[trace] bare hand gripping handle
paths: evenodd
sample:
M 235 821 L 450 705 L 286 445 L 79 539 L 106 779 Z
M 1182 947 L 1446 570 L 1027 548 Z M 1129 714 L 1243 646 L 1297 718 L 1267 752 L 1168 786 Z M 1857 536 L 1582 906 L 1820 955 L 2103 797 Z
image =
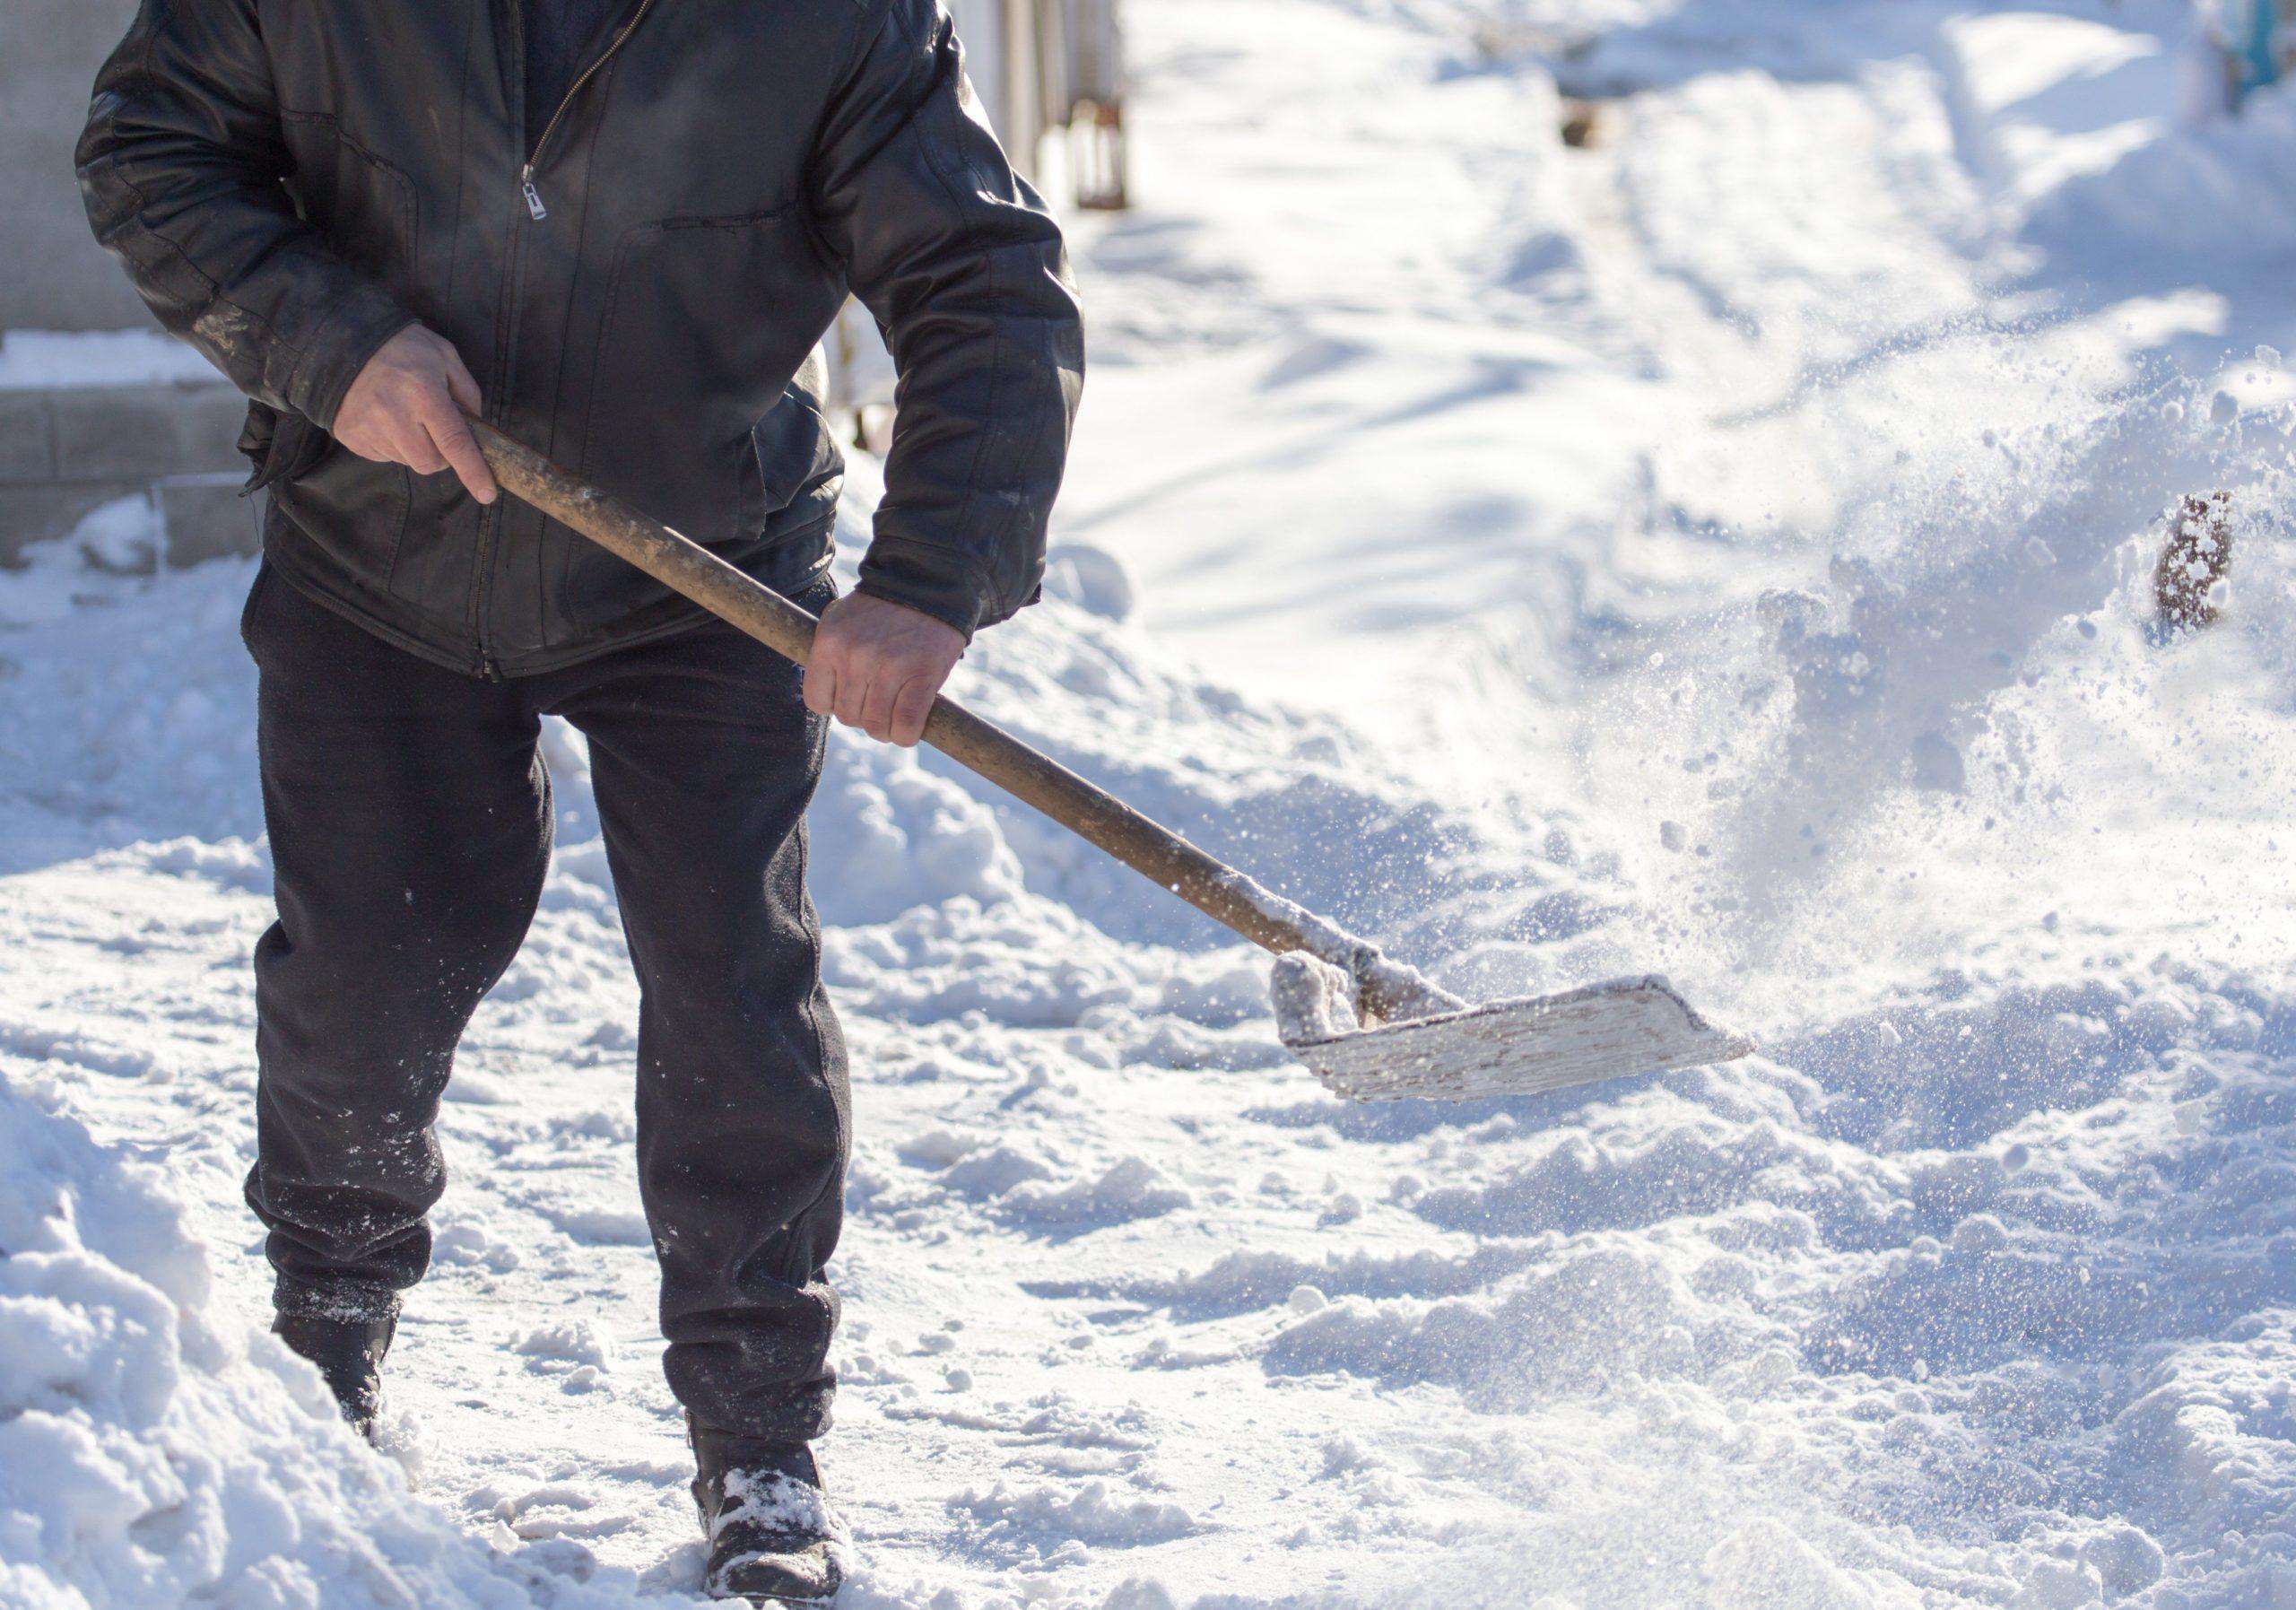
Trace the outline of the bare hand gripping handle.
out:
M 1000 728 L 944 697 L 935 700 L 925 729 L 926 742 L 1076 833 L 1242 936 L 1275 953 L 1302 950 L 1345 970 L 1356 980 L 1359 1009 L 1370 1020 L 1416 1017 L 1465 1005 L 1369 944 L 1274 893 Z M 483 422 L 473 419 L 470 425 L 500 486 L 801 666 L 809 658 L 815 617 L 695 543 L 587 483 Z

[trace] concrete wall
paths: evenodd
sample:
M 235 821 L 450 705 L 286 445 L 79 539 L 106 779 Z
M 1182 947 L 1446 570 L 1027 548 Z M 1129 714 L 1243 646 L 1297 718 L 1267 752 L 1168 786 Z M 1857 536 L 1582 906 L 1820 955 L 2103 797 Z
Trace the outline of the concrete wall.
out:
M 183 566 L 222 554 L 253 551 L 257 535 L 254 505 L 239 494 L 248 470 L 234 447 L 245 413 L 245 400 L 229 385 L 216 383 L 77 386 L 0 389 L 0 570 L 20 563 L 25 545 L 65 536 L 98 508 L 126 497 L 149 498 L 164 518 L 167 541 L 155 561 Z
M 89 90 L 98 66 L 120 39 L 135 13 L 135 0 L 0 0 L 0 329 L 117 329 L 149 323 L 114 263 L 91 239 L 73 172 L 72 152 L 86 114 Z
M 217 553 L 249 551 L 255 535 L 251 506 L 237 495 L 246 470 L 233 448 L 245 403 L 221 378 L 184 384 L 87 386 L 59 377 L 58 384 L 0 387 L 0 570 L 17 563 L 24 545 L 65 535 L 90 511 L 121 496 L 149 497 L 167 518 L 166 563 L 187 564 Z M 81 331 L 150 327 L 152 322 L 115 261 L 91 240 L 71 161 L 96 71 L 135 17 L 135 0 L 0 0 L 0 329 Z

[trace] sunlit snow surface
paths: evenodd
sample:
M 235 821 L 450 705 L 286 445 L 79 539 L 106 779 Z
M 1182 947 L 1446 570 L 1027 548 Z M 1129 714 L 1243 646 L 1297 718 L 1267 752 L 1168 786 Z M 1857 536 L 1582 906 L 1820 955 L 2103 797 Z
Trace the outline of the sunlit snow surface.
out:
M 1058 564 L 1048 604 L 981 638 L 957 689 L 978 707 L 1292 895 L 1367 930 L 1470 996 L 1660 968 L 1766 1050 L 1726 1069 L 1513 1105 L 1343 1107 L 1274 1049 L 1258 960 L 952 769 L 839 737 L 814 820 L 813 879 L 857 1081 L 839 1423 L 823 1459 L 859 1554 L 856 1606 L 2266 1606 L 2296 1599 L 2296 867 L 2287 367 L 2296 345 L 2296 121 L 2271 100 L 2239 126 L 2179 132 L 2164 100 L 2182 23 L 2162 6 L 1960 15 L 1937 6 L 1327 4 L 1316 0 L 1162 0 L 1134 8 L 1139 210 L 1078 231 L 1099 354 L 1063 535 L 1122 559 L 1138 608 L 1092 553 Z M 250 1144 L 248 947 L 266 917 L 237 564 L 148 581 L 90 574 L 58 550 L 0 589 L 0 1604 L 602 1606 L 683 1601 L 700 1563 L 630 1161 L 633 1001 L 578 738 L 553 728 L 561 849 L 533 939 L 473 1029 L 443 1118 L 452 1184 L 392 1368 L 394 1461 L 368 1456 L 320 1414 L 317 1383 L 258 1336 L 265 1277 L 237 1188 Z M 2239 558 L 2222 627 L 2164 644 L 2145 618 L 2161 517 L 2182 492 L 2232 490 Z M 1557 80 L 1606 100 L 1596 148 L 1557 144 Z M 147 515 L 123 508 L 86 534 L 109 564 L 129 561 Z

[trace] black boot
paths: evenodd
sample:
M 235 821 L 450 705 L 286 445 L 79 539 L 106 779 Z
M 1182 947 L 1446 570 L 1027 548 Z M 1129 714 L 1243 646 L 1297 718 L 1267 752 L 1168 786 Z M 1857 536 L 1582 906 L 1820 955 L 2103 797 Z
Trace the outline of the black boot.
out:
M 283 1312 L 274 1318 L 273 1331 L 291 1350 L 319 1369 L 344 1418 L 360 1435 L 371 1440 L 379 1405 L 381 1364 L 395 1335 L 396 1319 L 346 1320 Z
M 842 1523 L 831 1512 L 812 1453 L 805 1445 L 775 1445 L 711 1430 L 688 1421 L 699 1471 L 693 1487 L 709 1546 L 703 1586 L 710 1597 L 771 1604 L 818 1604 L 834 1598 L 843 1580 L 847 1543 Z

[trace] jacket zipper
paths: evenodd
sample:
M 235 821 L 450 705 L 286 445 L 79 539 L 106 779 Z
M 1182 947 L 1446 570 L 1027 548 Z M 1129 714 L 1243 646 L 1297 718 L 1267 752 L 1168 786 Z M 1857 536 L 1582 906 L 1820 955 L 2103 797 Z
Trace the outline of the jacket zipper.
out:
M 598 58 L 579 74 L 563 96 L 531 150 L 520 173 L 520 189 L 531 218 L 539 222 L 549 214 L 535 179 L 535 165 L 573 99 L 587 83 L 617 53 L 651 8 L 654 0 L 640 0 L 639 6 Z
M 503 501 L 500 497 L 495 503 L 481 509 L 474 580 L 477 674 L 490 682 L 504 681 L 491 650 L 491 618 L 492 570 L 499 531 L 504 515 Z M 501 321 L 495 356 L 496 372 L 508 380 L 514 352 L 518 279 L 523 271 L 523 233 L 513 234 L 498 315 Z M 489 398 L 488 422 L 501 426 L 500 387 Z
M 576 95 L 617 53 L 652 7 L 654 0 L 643 0 L 599 57 L 578 75 L 563 96 L 526 157 L 519 172 L 519 188 L 532 222 L 543 222 L 549 214 L 535 178 L 535 165 Z M 483 511 L 476 557 L 478 570 L 477 671 L 484 679 L 496 682 L 507 681 L 492 654 L 491 638 L 491 585 L 495 543 L 501 517 L 500 503 Z M 502 311 L 509 338 L 500 369 L 506 387 L 509 372 L 509 353 L 515 352 L 517 309 L 517 283 L 524 253 L 518 241 L 514 240 L 507 308 Z M 514 26 L 520 21 L 514 12 Z

